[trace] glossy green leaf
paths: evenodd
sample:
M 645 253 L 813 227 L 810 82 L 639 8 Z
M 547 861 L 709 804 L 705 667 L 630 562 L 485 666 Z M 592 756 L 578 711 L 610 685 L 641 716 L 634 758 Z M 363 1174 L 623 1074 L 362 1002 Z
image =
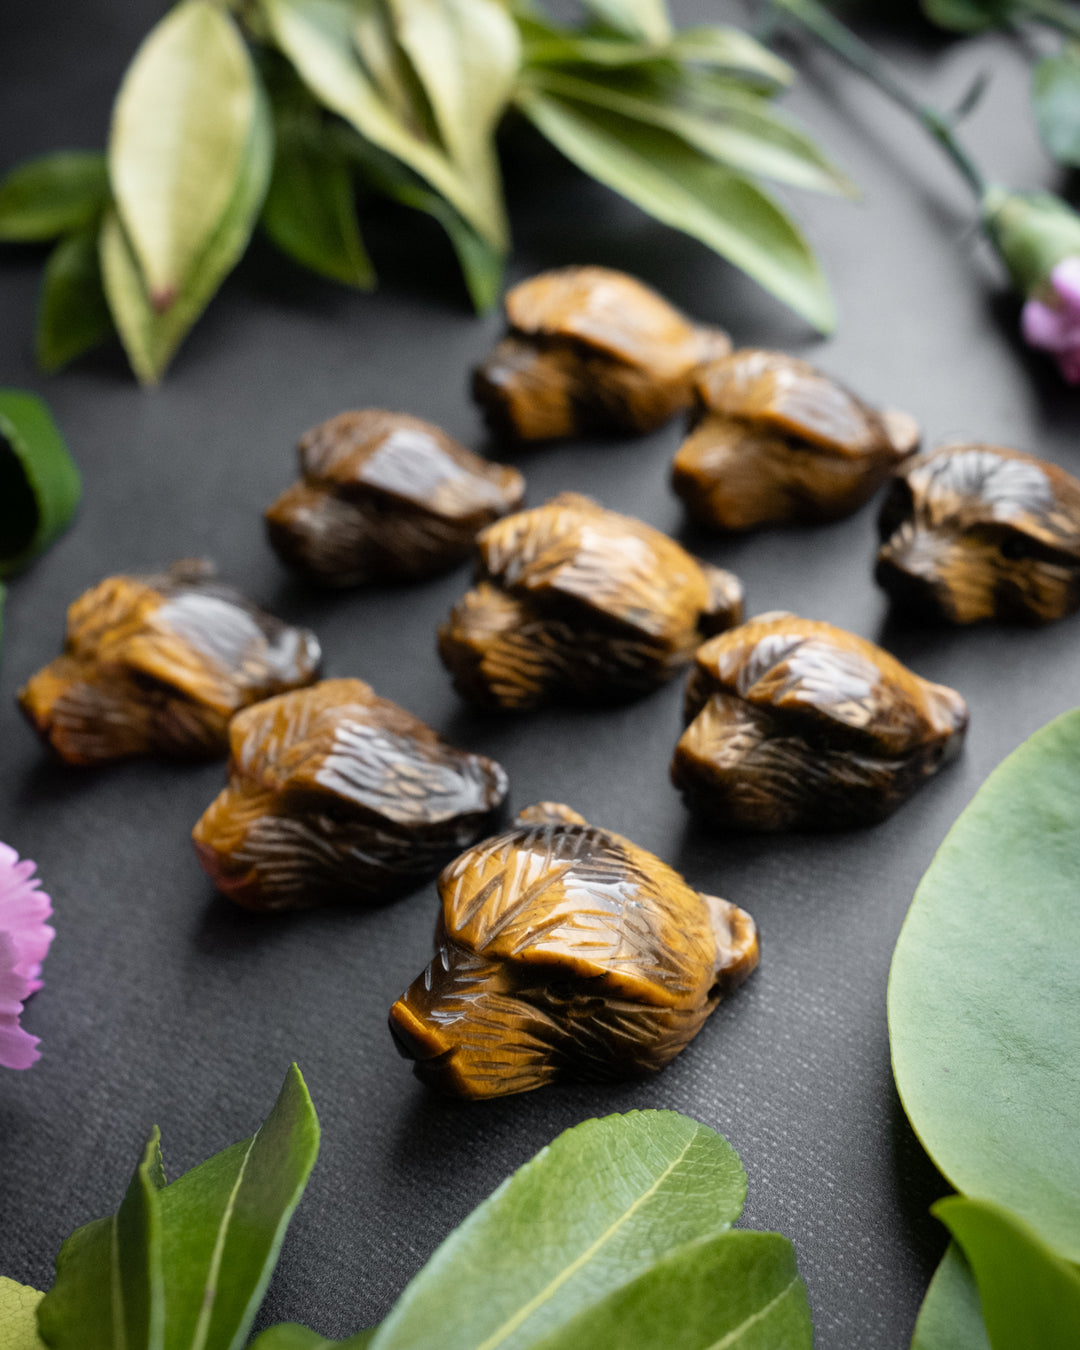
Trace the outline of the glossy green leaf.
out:
M 178 1179 L 162 1193 L 166 1282 L 166 1321 L 165 1350 L 241 1350 L 274 1268 L 289 1221 L 302 1194 L 318 1152 L 320 1127 L 303 1079 L 294 1064 L 287 1075 L 275 1106 L 260 1129 L 250 1138 L 228 1148 Z
M 36 1309 L 44 1295 L 40 1291 L 18 1283 L 6 1277 L 0 1277 L 0 1350 L 47 1350 L 37 1334 Z
M 712 1238 L 680 1247 L 536 1346 L 536 1350 L 635 1350 L 717 1350 L 810 1350 L 814 1342 L 805 1287 L 797 1272 L 792 1243 L 778 1234 L 732 1230 Z
M 775 202 L 744 177 L 717 164 L 672 133 L 605 110 L 525 88 L 518 95 L 519 106 L 543 134 L 584 171 L 615 190 L 658 219 L 697 238 L 728 259 L 823 332 L 831 331 L 835 322 L 834 304 L 815 256 L 799 230 Z
M 182 0 L 147 36 L 127 72 L 116 99 L 109 142 L 109 173 L 117 209 L 155 308 L 166 310 L 198 265 L 233 200 L 256 118 L 257 98 L 255 71 L 240 33 L 224 7 L 209 0 Z
M 356 11 L 350 0 L 259 0 L 276 45 L 285 54 L 316 98 L 328 109 L 338 114 L 374 145 L 404 162 L 449 200 L 494 247 L 503 247 L 502 221 L 493 218 L 441 147 L 425 137 L 421 129 L 406 124 L 386 99 L 361 62 L 352 42 Z
M 259 89 L 248 145 L 245 149 L 233 196 L 217 227 L 170 306 L 163 313 L 155 309 L 149 297 L 135 256 L 116 212 L 106 214 L 101 235 L 101 265 L 107 299 L 131 365 L 141 382 L 154 383 L 160 378 L 179 345 L 247 247 L 270 180 L 273 157 L 273 133 L 265 96 Z
M 81 498 L 81 477 L 47 405 L 34 394 L 16 390 L 0 390 L 0 577 L 15 574 L 49 546 L 68 527 Z
M 982 31 L 1003 25 L 1017 8 L 1013 0 L 921 0 L 923 11 L 930 20 L 942 27 L 959 32 L 970 33 Z
M 569 1325 L 574 1318 L 647 1271 L 673 1247 L 724 1231 L 740 1213 L 745 1195 L 745 1176 L 732 1147 L 712 1130 L 676 1113 L 648 1111 L 588 1121 L 566 1132 L 512 1175 L 448 1238 L 408 1286 L 371 1341 L 372 1350 L 416 1350 L 433 1345 L 445 1350 L 520 1350 Z
M 251 1343 L 249 1350 L 322 1350 L 326 1347 L 331 1347 L 335 1350 L 365 1350 L 374 1335 L 375 1328 L 361 1331 L 342 1341 L 328 1340 L 300 1324 L 290 1323 L 277 1325 L 266 1330 Z
M 661 45 L 667 42 L 672 32 L 666 0 L 585 0 L 586 6 L 602 21 L 616 30 L 644 40 L 652 44 Z
M 1042 140 L 1048 152 L 1061 163 L 1080 168 L 1080 45 L 1071 44 L 1064 47 L 1058 54 L 1045 57 L 1036 64 L 1033 74 L 1032 99 Z
M 261 224 L 275 244 L 298 263 L 330 279 L 364 290 L 375 285 L 375 272 L 362 240 L 356 218 L 351 163 L 335 138 L 327 133 L 317 107 L 292 100 L 274 106 L 275 149 L 274 168 L 261 216 Z
M 46 371 L 56 371 L 109 337 L 115 329 L 102 284 L 99 254 L 99 225 L 95 222 L 76 231 L 56 245 L 45 267 L 37 314 L 36 353 L 39 366 Z
M 165 1183 L 157 1129 L 151 1135 L 117 1214 L 80 1227 L 64 1242 L 56 1259 L 56 1282 L 38 1306 L 38 1324 L 42 1339 L 53 1350 L 163 1350 L 165 1309 L 161 1193 Z
M 991 1350 L 984 1323 L 978 1289 L 969 1265 L 963 1253 L 955 1243 L 951 1243 L 934 1275 L 919 1313 L 910 1350 Z
M 97 152 L 79 151 L 61 151 L 25 161 L 11 169 L 0 182 L 0 240 L 10 242 L 33 242 L 46 241 L 89 224 L 101 213 L 110 196 L 104 156 Z
M 994 1350 L 1073 1350 L 1080 1345 L 1080 1271 L 1049 1248 L 1022 1220 L 999 1205 L 958 1195 L 939 1201 L 931 1210 L 945 1224 L 963 1250 L 975 1276 L 990 1344 Z
M 710 117 L 681 107 L 660 92 L 648 94 L 625 92 L 610 81 L 550 71 L 532 76 L 537 87 L 555 95 L 607 109 L 628 118 L 670 131 L 711 159 L 743 173 L 756 174 L 810 190 L 850 196 L 857 193 L 850 181 L 828 160 L 811 139 L 762 100 L 750 94 L 728 93 L 725 105 L 716 100 Z
M 517 26 L 500 0 L 389 0 L 397 37 L 425 89 L 443 144 L 483 207 L 485 217 L 499 224 L 497 240 L 504 243 L 509 238 L 494 139 L 495 130 L 508 105 L 521 62 L 521 43 Z
M 1072 1260 L 1080 1259 L 1080 1149 L 1076 1145 L 1080 1112 L 1080 850 L 1080 711 L 1057 718 L 1029 739 L 991 774 L 949 833 L 918 888 L 895 950 L 889 983 L 888 1012 L 894 1074 L 908 1118 L 933 1160 L 958 1190 L 1002 1204 L 1032 1225 L 1041 1238 Z

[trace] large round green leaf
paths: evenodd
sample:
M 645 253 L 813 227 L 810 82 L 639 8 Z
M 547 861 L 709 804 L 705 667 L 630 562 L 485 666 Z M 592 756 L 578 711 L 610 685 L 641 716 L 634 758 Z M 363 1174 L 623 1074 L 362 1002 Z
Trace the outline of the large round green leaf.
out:
M 1080 1260 L 1080 710 L 1061 716 L 1033 736 L 995 770 L 950 832 L 919 887 L 896 948 L 889 983 L 888 1010 L 894 1074 L 909 1119 L 933 1160 L 960 1192 L 1011 1208 L 1067 1259 Z

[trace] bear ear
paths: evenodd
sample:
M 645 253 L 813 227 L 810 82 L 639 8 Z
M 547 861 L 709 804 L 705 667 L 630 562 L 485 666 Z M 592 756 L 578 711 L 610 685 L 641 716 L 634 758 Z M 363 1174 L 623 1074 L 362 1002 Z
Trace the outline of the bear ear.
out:
M 553 802 L 541 802 L 524 808 L 518 813 L 515 823 L 521 825 L 567 824 L 587 826 L 587 821 L 578 813 L 564 804 Z
M 723 998 L 744 982 L 757 967 L 760 956 L 759 940 L 756 925 L 750 914 L 731 903 L 717 897 L 702 893 L 701 897 L 709 911 L 711 925 L 716 945 L 714 998 Z
M 709 600 L 698 621 L 698 626 L 704 637 L 713 636 L 742 623 L 744 616 L 744 588 L 736 575 L 698 558 L 709 592 Z

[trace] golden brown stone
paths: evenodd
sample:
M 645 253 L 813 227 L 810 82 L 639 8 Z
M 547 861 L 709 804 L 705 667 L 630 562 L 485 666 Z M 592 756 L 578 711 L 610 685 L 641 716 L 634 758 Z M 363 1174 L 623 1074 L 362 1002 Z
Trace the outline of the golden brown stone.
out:
M 505 300 L 509 333 L 474 374 L 474 393 L 495 432 L 516 439 L 544 439 L 588 433 L 644 433 L 659 427 L 692 402 L 694 373 L 701 363 L 730 350 L 730 339 L 720 330 L 692 324 L 657 293 L 626 273 L 593 266 L 564 268 L 542 273 L 512 289 Z
M 922 679 L 874 644 L 830 624 L 768 613 L 706 643 L 699 650 L 688 682 L 685 714 L 689 726 L 676 747 L 670 775 L 691 809 L 720 828 L 770 831 L 845 827 L 875 822 L 889 815 L 928 777 L 959 753 L 968 718 L 966 704 L 957 692 Z
M 481 705 L 524 710 L 552 700 L 607 701 L 643 694 L 661 685 L 690 660 L 702 637 L 738 622 L 742 612 L 742 586 L 732 574 L 697 560 L 666 535 L 640 521 L 608 511 L 586 497 L 565 492 L 543 506 L 506 517 L 478 535 L 479 560 L 476 585 L 459 602 L 439 631 L 439 652 L 461 695 Z
M 268 700 L 235 717 L 230 728 L 229 785 L 205 811 L 192 833 L 199 861 L 219 889 L 245 908 L 268 910 L 305 907 L 334 899 L 365 903 L 393 898 L 430 877 L 449 857 L 493 827 L 508 787 L 502 767 L 488 759 L 454 749 L 419 719 L 356 679 L 337 679 Z
M 408 415 L 369 409 L 339 414 L 306 433 L 299 444 L 301 478 L 265 511 L 269 541 L 284 560 L 320 584 L 345 587 L 380 580 L 413 580 L 448 570 L 468 555 L 478 530 L 522 504 L 525 482 L 517 470 L 481 459 L 434 425 Z
M 592 826 L 562 804 L 544 803 L 522 812 L 513 829 L 473 847 L 444 869 L 438 881 L 443 910 L 436 930 L 434 959 L 391 1009 L 390 1028 L 402 1053 L 415 1061 L 416 1075 L 432 1086 L 463 1097 L 486 1098 L 532 1090 L 558 1078 L 608 1080 L 658 1071 L 687 1045 L 722 998 L 743 982 L 758 964 L 756 925 L 747 913 L 728 902 L 698 893 L 661 860 L 617 834 Z
M 876 579 L 902 607 L 957 625 L 994 618 L 1046 624 L 1080 608 L 1080 481 L 1057 466 L 1020 451 L 978 443 L 948 445 L 909 461 L 895 478 L 881 512 Z
M 79 597 L 68 609 L 65 653 L 34 675 L 18 694 L 19 705 L 40 736 L 69 764 L 87 765 L 128 756 L 153 753 L 179 757 L 213 757 L 226 754 L 228 719 L 245 706 L 316 679 L 321 656 L 318 640 L 309 630 L 292 627 L 257 608 L 232 587 L 216 581 L 206 563 L 181 562 L 162 575 L 109 577 Z

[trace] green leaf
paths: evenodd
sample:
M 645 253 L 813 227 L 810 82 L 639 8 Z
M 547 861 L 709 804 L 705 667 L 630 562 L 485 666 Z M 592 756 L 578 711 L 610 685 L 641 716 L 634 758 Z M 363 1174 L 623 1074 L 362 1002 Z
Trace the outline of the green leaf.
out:
M 794 82 L 794 73 L 791 67 L 749 34 L 740 29 L 724 25 L 706 25 L 681 29 L 674 34 L 668 48 L 670 55 L 682 62 L 701 65 L 715 71 L 749 79 L 755 86 L 763 82 L 768 89 L 787 87 Z
M 669 40 L 672 30 L 665 0 L 585 0 L 587 7 L 602 21 L 618 31 L 633 37 L 640 38 L 652 44 L 661 45 Z
M 102 282 L 99 257 L 99 225 L 95 222 L 76 231 L 60 242 L 51 253 L 44 272 L 37 316 L 36 353 L 39 367 L 53 373 L 106 339 L 114 330 Z
M 426 91 L 443 144 L 483 207 L 485 216 L 498 223 L 500 241 L 509 238 L 494 136 L 496 128 L 509 103 L 521 61 L 521 41 L 516 24 L 499 0 L 389 0 L 398 39 Z
M 919 887 L 896 946 L 889 983 L 888 1012 L 894 1074 L 908 1118 L 937 1166 L 958 1190 L 1006 1205 L 1070 1260 L 1080 1259 L 1080 1154 L 1076 1127 L 1080 1116 L 1080 835 L 1080 712 L 1071 712 L 1038 731 L 992 773 L 950 831 Z
M 88 224 L 98 216 L 108 201 L 109 191 L 104 156 L 97 152 L 79 151 L 62 151 L 25 161 L 11 169 L 0 182 L 0 240 L 10 242 L 36 242 L 49 240 Z
M 321 1350 L 325 1347 L 332 1347 L 336 1350 L 365 1350 L 374 1335 L 376 1328 L 361 1331 L 342 1341 L 329 1340 L 299 1324 L 289 1323 L 268 1328 L 250 1345 L 249 1350 Z
M 161 1195 L 164 1179 L 157 1129 L 152 1133 L 118 1212 L 77 1229 L 63 1244 L 56 1260 L 57 1279 L 38 1307 L 38 1325 L 43 1340 L 53 1350 L 162 1350 L 165 1311 Z
M 1071 44 L 1064 47 L 1060 53 L 1042 58 L 1033 70 L 1032 99 L 1042 140 L 1049 154 L 1061 163 L 1080 168 L 1080 46 Z
M 999 1205 L 962 1196 L 951 1196 L 935 1204 L 931 1210 L 949 1229 L 967 1257 L 977 1283 L 990 1344 L 996 1350 L 1075 1350 L 1080 1344 L 1080 1271 L 1053 1252 L 1022 1220 Z
M 923 11 L 932 22 L 949 30 L 966 33 L 973 33 L 1001 26 L 1008 21 L 1016 7 L 1013 0 L 921 0 Z
M 757 174 L 810 190 L 852 196 L 857 190 L 815 145 L 811 138 L 790 123 L 761 99 L 745 92 L 728 92 L 722 105 L 718 91 L 714 100 L 714 115 L 706 116 L 681 107 L 662 92 L 643 94 L 625 92 L 609 81 L 552 71 L 534 74 L 534 83 L 549 93 L 610 110 L 628 118 L 672 132 L 712 160 L 744 173 Z
M 142 383 L 158 381 L 178 347 L 245 250 L 267 190 L 273 159 L 273 134 L 265 96 L 259 87 L 250 134 L 233 195 L 218 225 L 170 306 L 162 313 L 153 307 L 128 238 L 115 211 L 106 214 L 101 233 L 101 268 L 110 309 L 132 367 Z
M 241 1350 L 275 1265 L 288 1224 L 304 1190 L 318 1152 L 320 1127 L 302 1077 L 294 1064 L 287 1075 L 275 1106 L 260 1129 L 250 1138 L 232 1146 L 179 1178 L 162 1193 L 166 1281 L 166 1350 Z
M 40 1291 L 18 1283 L 6 1277 L 0 1277 L 0 1350 L 47 1350 L 37 1334 L 36 1308 L 44 1296 Z
M 375 286 L 375 271 L 361 239 L 356 217 L 350 161 L 333 135 L 323 126 L 321 114 L 304 93 L 305 104 L 292 100 L 275 105 L 275 155 L 273 173 L 261 216 L 263 228 L 278 247 L 297 262 L 325 277 L 363 290 Z
M 991 1350 L 984 1323 L 978 1289 L 969 1265 L 963 1253 L 955 1243 L 951 1243 L 935 1273 L 920 1311 L 910 1350 Z
M 733 1148 L 712 1130 L 676 1113 L 648 1111 L 588 1121 L 566 1132 L 512 1175 L 444 1242 L 409 1285 L 370 1343 L 373 1350 L 412 1350 L 437 1345 L 440 1350 L 519 1350 L 569 1325 L 572 1319 L 646 1272 L 673 1247 L 724 1231 L 742 1210 L 746 1179 Z
M 812 1350 L 813 1334 L 805 1287 L 797 1272 L 792 1243 L 778 1234 L 733 1230 L 703 1241 L 684 1245 L 537 1345 L 539 1350 L 657 1350 L 804 1350 Z
M 518 104 L 539 130 L 585 172 L 617 191 L 661 221 L 701 240 L 757 281 L 823 332 L 831 331 L 836 320 L 833 303 L 819 265 L 804 237 L 778 205 L 746 178 L 717 164 L 673 134 L 609 111 L 558 98 L 525 88 L 518 93 Z
M 12 575 L 22 569 L 64 532 L 73 517 L 81 496 L 81 477 L 47 405 L 35 395 L 17 390 L 0 390 L 0 577 Z
M 256 77 L 247 49 L 231 17 L 214 0 L 184 0 L 158 23 L 142 44 L 121 85 L 114 108 L 109 147 L 109 170 L 116 207 L 156 310 L 166 310 L 201 261 L 234 198 L 257 115 Z
M 505 243 L 501 219 L 494 219 L 443 150 L 401 119 L 360 62 L 351 42 L 356 11 L 350 0 L 261 0 L 262 9 L 275 41 L 320 103 L 349 122 L 368 141 L 405 163 L 448 199 L 492 246 L 503 250 Z

